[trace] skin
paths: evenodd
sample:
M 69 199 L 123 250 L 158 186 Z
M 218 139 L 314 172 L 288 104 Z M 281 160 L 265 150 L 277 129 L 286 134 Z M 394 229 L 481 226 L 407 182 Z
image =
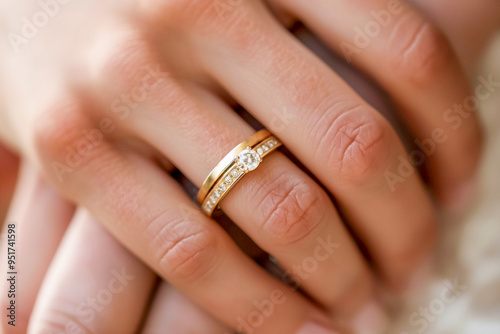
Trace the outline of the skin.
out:
M 375 274 L 389 286 L 403 287 L 431 250 L 436 229 L 432 204 L 416 172 L 393 192 L 384 180 L 382 171 L 395 169 L 406 153 L 391 126 L 360 98 L 332 71 L 286 33 L 259 3 L 242 2 L 220 20 L 206 1 L 194 2 L 186 10 L 186 2 L 120 2 L 108 1 L 106 9 L 91 1 L 86 5 L 69 7 L 15 56 L 6 44 L 0 57 L 1 70 L 13 81 L 2 81 L 2 136 L 9 145 L 28 158 L 67 198 L 86 207 L 128 251 L 115 244 L 116 254 L 134 254 L 148 266 L 232 328 L 238 327 L 237 319 L 254 311 L 251 301 L 267 300 L 271 291 L 281 291 L 286 300 L 263 325 L 255 329 L 255 333 L 296 332 L 311 319 L 326 324 L 326 316 L 318 307 L 274 280 L 249 260 L 214 222 L 201 215 L 179 186 L 154 163 L 156 156 L 164 155 L 198 187 L 222 155 L 253 132 L 251 128 L 233 113 L 224 100 L 228 93 L 278 136 L 325 187 L 321 187 L 281 153 L 272 154 L 257 171 L 247 176 L 224 201 L 223 210 L 261 247 L 275 256 L 286 269 L 293 270 L 297 260 L 314 254 L 319 236 L 332 236 L 342 246 L 303 281 L 302 287 L 316 303 L 356 329 L 358 314 L 373 303 Z M 401 107 L 401 111 L 418 138 L 426 138 L 433 129 L 442 125 L 448 139 L 427 162 L 432 184 L 438 199 L 449 206 L 470 182 L 478 159 L 481 133 L 474 115 L 464 120 L 461 131 L 453 131 L 438 117 L 440 111 L 469 95 L 464 72 L 460 68 L 460 58 L 447 43 L 440 31 L 414 8 L 404 4 L 400 25 L 389 26 L 369 47 L 353 59 L 353 63 L 378 80 Z M 313 8 L 298 0 L 280 4 L 282 9 L 306 22 L 336 50 L 341 40 L 352 40 L 352 27 L 367 20 L 368 7 L 361 3 L 338 4 L 324 1 Z M 42 332 L 47 324 L 44 306 L 58 303 L 51 284 L 75 281 L 76 268 L 62 266 L 65 253 L 57 257 L 49 273 L 50 283 L 30 323 L 30 332 Z M 53 161 L 66 162 L 66 146 L 74 146 L 82 137 L 82 132 L 97 127 L 107 134 L 65 175 L 55 172 Z M 129 255 L 122 255 L 123 261 L 144 271 L 142 288 L 120 298 L 145 296 L 152 287 L 150 270 Z M 375 272 L 365 259 L 343 224 L 348 222 L 375 262 Z M 5 25 L 13 27 L 16 17 L 30 12 L 29 1 L 15 6 Z M 81 253 L 75 232 L 67 252 L 93 264 L 85 256 L 99 255 Z M 77 14 L 93 22 L 85 30 L 64 20 Z M 74 217 L 74 229 L 89 227 L 93 219 L 82 213 Z M 141 86 L 152 87 L 144 99 L 127 97 Z M 133 109 L 129 114 L 116 108 L 116 97 Z M 143 81 L 148 68 L 156 69 L 159 64 L 159 75 Z M 324 20 L 320 12 L 343 13 L 336 19 Z M 343 221 L 323 188 L 335 196 Z M 104 260 L 95 271 L 106 274 L 110 268 Z M 378 0 L 372 6 L 382 11 L 388 4 Z M 102 250 L 115 239 L 103 235 Z M 140 315 L 135 314 L 126 328 L 133 328 Z M 96 325 L 104 330 L 112 314 Z M 108 117 L 115 126 L 112 130 L 101 121 Z M 390 31 L 402 34 L 392 41 Z M 285 120 L 275 110 L 287 111 Z M 43 72 L 52 67 L 65 71 Z M 67 34 L 56 34 L 63 25 Z M 94 223 L 95 232 L 104 230 Z M 75 291 L 70 283 L 66 290 Z
M 64 199 L 27 164 L 23 163 L 6 223 L 16 222 L 17 249 L 19 258 L 16 271 L 23 274 L 18 276 L 16 305 L 17 309 L 16 327 L 5 326 L 2 330 L 8 333 L 27 333 L 30 321 L 29 332 L 42 333 L 54 331 L 69 333 L 77 333 L 91 331 L 95 333 L 136 333 L 146 316 L 143 333 L 158 333 L 169 327 L 176 333 L 199 333 L 203 327 L 205 333 L 220 334 L 231 330 L 218 322 L 173 287 L 162 281 L 155 290 L 155 274 L 122 246 L 98 223 L 83 209 L 75 210 L 74 206 Z M 16 169 L 2 168 L 2 175 L 15 178 Z M 102 290 L 113 291 L 109 304 Z M 147 303 L 153 298 L 153 306 L 146 313 Z M 4 280 L 1 284 L 4 292 L 10 288 Z M 115 278 L 125 272 L 123 283 Z M 7 258 L 6 248 L 2 248 L 2 259 Z

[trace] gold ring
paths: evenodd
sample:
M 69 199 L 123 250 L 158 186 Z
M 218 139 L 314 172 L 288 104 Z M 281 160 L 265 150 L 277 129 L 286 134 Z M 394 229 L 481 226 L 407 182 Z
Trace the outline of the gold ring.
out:
M 266 130 L 261 130 L 256 133 L 238 145 L 233 149 L 221 160 L 204 181 L 198 193 L 197 198 L 202 207 L 203 212 L 210 217 L 225 196 L 244 175 L 256 169 L 262 161 L 262 159 L 283 144 L 280 140 Z

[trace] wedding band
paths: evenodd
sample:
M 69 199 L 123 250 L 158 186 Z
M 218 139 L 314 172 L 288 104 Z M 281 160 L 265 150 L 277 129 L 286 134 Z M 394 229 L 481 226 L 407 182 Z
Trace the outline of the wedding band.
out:
M 282 142 L 277 138 L 266 130 L 261 130 L 256 133 L 238 145 L 233 149 L 221 160 L 204 181 L 198 193 L 197 197 L 198 201 L 201 205 L 203 212 L 210 217 L 225 196 L 244 175 L 256 169 L 263 160 L 263 158 L 281 146 Z

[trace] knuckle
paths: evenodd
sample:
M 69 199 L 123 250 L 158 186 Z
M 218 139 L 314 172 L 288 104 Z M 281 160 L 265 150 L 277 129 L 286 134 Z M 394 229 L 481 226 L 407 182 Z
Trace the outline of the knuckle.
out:
M 90 122 L 86 113 L 87 109 L 84 103 L 77 98 L 69 97 L 60 100 L 54 103 L 43 111 L 37 116 L 33 125 L 33 139 L 36 150 L 40 155 L 42 159 L 58 159 L 65 154 L 66 147 L 69 146 L 81 136 L 81 132 L 89 126 Z
M 206 277 L 215 269 L 217 250 L 219 246 L 215 234 L 206 229 L 199 227 L 187 220 L 181 218 L 177 220 L 167 222 L 154 239 L 153 246 L 158 257 L 160 268 L 167 270 L 168 274 L 183 281 L 193 283 L 201 280 Z
M 101 125 L 93 122 L 91 114 L 92 107 L 87 100 L 76 97 L 67 97 L 56 102 L 36 116 L 32 129 L 31 145 L 41 166 L 48 178 L 58 183 L 90 171 L 92 166 L 110 157 L 110 147 L 107 143 L 107 136 L 111 134 L 106 130 L 102 130 Z M 70 177 L 75 170 L 79 172 Z
M 323 114 L 318 117 L 312 117 L 314 121 L 311 133 L 315 134 L 312 138 L 315 155 L 313 159 L 317 159 L 329 169 L 334 171 L 336 175 L 350 182 L 363 183 L 379 172 L 390 150 L 390 143 L 389 139 L 391 128 L 383 118 L 375 114 L 362 105 L 347 106 L 334 103 L 314 114 Z
M 428 21 L 414 21 L 408 24 L 408 28 L 404 30 L 404 33 L 396 34 L 393 39 L 394 43 L 401 46 L 396 47 L 397 51 L 394 54 L 393 64 L 395 65 L 395 69 L 404 77 L 418 82 L 427 82 L 435 78 L 452 59 L 453 53 L 448 41 L 440 30 Z
M 141 84 L 148 69 L 152 68 L 152 64 L 160 64 L 155 50 L 152 44 L 141 30 L 132 27 L 123 27 L 119 33 L 104 34 L 96 44 L 95 49 L 98 51 L 92 61 L 91 66 L 95 81 L 100 82 L 103 80 L 119 91 L 130 91 L 132 88 Z
M 290 246 L 301 242 L 311 236 L 321 222 L 324 214 L 326 202 L 321 190 L 317 185 L 301 176 L 293 175 L 289 172 L 285 172 L 266 182 L 262 186 L 259 190 L 260 202 L 257 207 L 257 211 L 262 216 L 259 220 L 259 227 L 261 231 L 274 245 L 283 246 Z

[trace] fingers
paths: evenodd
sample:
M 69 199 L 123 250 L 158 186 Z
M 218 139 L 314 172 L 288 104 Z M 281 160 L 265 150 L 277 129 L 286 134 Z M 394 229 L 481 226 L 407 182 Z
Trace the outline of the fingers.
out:
M 367 266 L 355 244 L 338 217 L 333 205 L 322 189 L 302 171 L 281 154 L 277 153 L 268 157 L 264 163 L 229 193 L 222 204 L 224 210 L 259 246 L 276 257 L 284 267 L 292 273 L 293 278 L 301 281 L 300 286 L 321 303 L 340 313 L 354 315 L 373 297 L 373 281 Z M 193 88 L 193 92 L 184 91 L 177 100 L 191 101 L 191 119 L 199 119 L 189 123 L 189 130 L 173 120 L 171 114 L 178 113 L 175 108 L 163 111 L 154 109 L 134 121 L 136 135 L 147 141 L 175 162 L 176 166 L 195 183 L 199 185 L 221 158 L 240 142 L 251 135 L 253 131 L 227 107 L 215 98 Z M 314 260 L 313 269 L 300 270 L 309 258 Z M 177 152 L 181 145 L 192 147 L 194 151 Z M 151 96 L 152 106 L 162 103 Z M 190 117 L 186 110 L 182 116 Z
M 50 186 L 43 181 L 35 170 L 23 163 L 9 213 L 4 225 L 2 242 L 1 246 L 2 268 L 10 272 L 18 272 L 15 276 L 15 291 L 9 293 L 11 286 L 10 282 L 3 279 L 1 284 L 2 298 L 2 318 L 12 320 L 6 317 L 11 314 L 9 309 L 11 300 L 15 300 L 16 313 L 15 326 L 10 326 L 7 321 L 2 321 L 2 333 L 27 333 L 28 320 L 47 269 L 57 249 L 73 213 L 73 207 L 65 200 Z M 14 248 L 15 252 L 13 259 L 14 268 L 9 270 L 6 262 L 8 247 L 11 256 Z M 12 233 L 8 233 L 7 228 L 10 223 L 16 225 Z M 7 241 L 14 238 L 14 243 Z M 8 238 L 9 234 L 14 236 Z
M 425 160 L 429 176 L 439 200 L 447 206 L 457 208 L 464 204 L 465 196 L 470 193 L 481 150 L 481 131 L 476 113 L 478 97 L 474 97 L 456 55 L 443 35 L 432 23 L 405 1 L 378 0 L 363 4 L 352 2 L 323 0 L 312 6 L 305 0 L 278 1 L 313 29 L 350 62 L 354 63 L 366 71 L 385 87 L 402 110 L 403 116 L 416 137 L 415 142 L 420 152 L 413 154 L 413 164 L 421 166 Z
M 126 250 L 81 208 L 75 216 L 53 261 L 40 291 L 29 326 L 29 333 L 84 333 L 88 332 L 99 333 L 136 333 L 144 315 L 149 297 L 154 284 L 155 275 L 137 259 Z
M 438 2 L 427 0 L 419 0 L 414 2 L 417 7 L 437 25 L 442 29 L 449 38 L 469 75 L 473 75 L 477 68 L 477 64 L 493 34 L 500 28 L 500 2 L 492 1 L 487 0 L 473 3 L 466 0 L 451 0 Z
M 336 75 L 286 32 L 275 24 L 263 10 L 253 16 L 255 9 L 249 9 L 243 4 L 234 11 L 233 15 L 239 18 L 231 29 L 229 34 L 203 33 L 203 38 L 199 38 L 195 54 L 203 54 L 201 61 L 212 76 L 217 80 L 241 103 L 268 128 L 279 136 L 296 157 L 334 194 L 345 216 L 367 248 L 384 278 L 391 286 L 402 287 L 409 285 L 416 267 L 420 266 L 428 257 L 433 247 L 436 230 L 432 205 L 417 174 L 413 169 L 397 136 L 386 120 L 362 100 Z M 405 181 L 393 188 L 393 177 L 400 177 L 391 172 L 405 169 Z M 250 32 L 245 24 L 246 20 L 265 20 Z
M 278 259 L 283 266 L 291 272 L 294 278 L 301 281 L 301 287 L 322 303 L 340 312 L 352 313 L 360 308 L 372 294 L 371 275 L 358 250 L 342 224 L 331 202 L 321 188 L 281 154 L 277 153 L 268 157 L 259 169 L 248 175 L 229 193 L 222 204 L 224 210 L 255 242 Z M 212 136 L 206 131 L 207 139 L 193 142 L 192 147 L 202 147 L 209 153 L 219 154 L 219 147 L 225 147 L 242 141 L 241 137 L 253 133 L 244 126 L 232 139 L 230 134 L 226 134 L 225 142 L 219 146 L 211 145 L 208 138 L 217 138 L 216 131 Z M 175 147 L 177 143 L 168 141 L 168 137 L 153 129 L 159 121 L 154 120 L 149 124 L 138 121 L 138 125 L 145 124 L 140 133 L 159 149 L 164 148 L 166 154 L 170 153 L 167 147 Z M 209 167 L 208 159 L 196 154 L 185 153 L 183 159 L 176 165 L 189 176 L 195 177 L 201 165 Z M 318 268 L 308 269 L 311 273 L 301 271 L 302 264 L 309 256 L 313 259 Z M 227 128 L 239 130 L 240 121 L 230 124 L 228 121 Z M 190 138 L 186 137 L 181 140 L 189 146 Z M 175 131 L 164 132 L 172 135 Z M 195 182 L 202 184 L 199 178 Z M 219 136 L 217 144 L 222 140 Z M 205 167 L 207 175 L 210 171 Z
M 65 189 L 72 189 L 76 200 L 92 210 L 93 214 L 125 245 L 165 279 L 225 323 L 236 329 L 250 327 L 258 334 L 275 333 L 279 331 L 296 334 L 305 323 L 322 317 L 321 313 L 302 297 L 272 278 L 242 253 L 218 225 L 204 216 L 188 198 L 178 184 L 162 171 L 151 164 L 130 154 L 121 154 L 105 141 L 87 161 L 65 179 Z M 61 143 L 61 133 L 50 132 L 40 137 L 39 145 L 45 148 L 47 159 L 44 163 L 48 172 L 52 161 L 60 161 L 65 154 L 56 149 Z M 271 310 L 272 318 L 258 315 L 258 322 L 249 324 L 248 319 L 256 309 L 254 304 L 263 302 Z M 65 137 L 66 144 L 73 139 Z
M 203 333 L 210 334 L 226 334 L 233 333 L 230 329 L 218 322 L 198 306 L 173 287 L 165 282 L 161 282 L 147 317 L 142 334 L 158 334 L 168 332 L 179 334 Z
M 367 265 L 352 239 L 340 220 L 328 196 L 315 182 L 281 154 L 276 153 L 269 157 L 257 170 L 240 182 L 222 203 L 226 213 L 259 245 L 278 259 L 282 265 L 292 273 L 293 278 L 301 281 L 300 286 L 321 303 L 341 313 L 355 314 L 373 297 L 373 281 Z M 187 84 L 166 75 L 154 90 L 150 90 L 140 107 L 141 113 L 131 114 L 127 125 L 137 138 L 150 144 L 169 159 L 190 179 L 199 186 L 210 171 L 228 151 L 255 132 L 219 99 L 196 86 Z M 116 61 L 106 61 L 109 82 L 126 82 L 127 87 L 119 87 L 126 91 L 140 86 L 141 80 L 130 80 L 130 75 L 156 63 L 155 55 L 139 46 L 141 57 L 131 62 L 121 64 Z M 310 259 L 314 260 L 314 269 L 309 273 L 297 273 Z M 103 80 L 102 89 L 117 86 Z M 112 46 L 113 53 L 122 54 L 121 47 Z M 321 260 L 313 257 L 318 253 Z M 128 51 L 130 43 L 125 43 Z M 326 251 L 322 245 L 327 244 Z

